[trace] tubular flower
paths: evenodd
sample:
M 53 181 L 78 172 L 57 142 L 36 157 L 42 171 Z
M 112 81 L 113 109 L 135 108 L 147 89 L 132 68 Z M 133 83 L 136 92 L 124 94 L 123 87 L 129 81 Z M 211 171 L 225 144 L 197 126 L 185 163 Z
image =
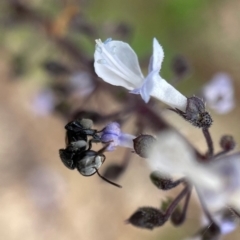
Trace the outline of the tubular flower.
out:
M 121 132 L 120 126 L 117 122 L 113 122 L 109 124 L 103 129 L 101 137 L 101 142 L 106 143 L 110 143 L 107 149 L 109 151 L 114 151 L 117 145 L 118 146 L 130 148 L 133 148 L 133 140 L 135 137 L 133 135 Z
M 94 63 L 95 71 L 99 77 L 103 79 L 104 81 L 116 86 L 121 86 L 129 90 L 134 94 L 140 94 L 143 100 L 147 103 L 152 96 L 172 107 L 185 111 L 187 103 L 187 98 L 161 77 L 159 74 L 164 56 L 163 48 L 154 37 L 153 42 L 153 52 L 148 69 L 148 74 L 145 78 L 141 71 L 136 53 L 133 50 L 127 43 L 119 41 L 113 41 L 109 39 L 104 42 L 100 40 L 96 40 L 96 49 L 94 55 Z

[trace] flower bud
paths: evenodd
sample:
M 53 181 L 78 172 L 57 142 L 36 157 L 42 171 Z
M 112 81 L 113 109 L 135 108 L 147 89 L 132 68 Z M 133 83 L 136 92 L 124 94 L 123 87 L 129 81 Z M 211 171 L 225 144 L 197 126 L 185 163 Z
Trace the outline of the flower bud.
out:
M 118 136 L 121 134 L 120 124 L 116 122 L 111 122 L 113 123 L 109 123 L 103 130 L 103 134 L 112 134 Z
M 234 149 L 236 145 L 235 141 L 232 136 L 228 135 L 225 135 L 221 138 L 220 143 L 221 148 L 225 151 L 229 151 Z
M 180 181 L 174 181 L 171 179 L 167 177 L 162 175 L 159 171 L 155 171 L 150 174 L 150 178 L 153 184 L 158 188 L 162 190 L 169 190 L 177 186 L 182 182 Z
M 213 121 L 210 115 L 205 109 L 205 105 L 202 99 L 194 96 L 187 99 L 187 103 L 186 112 L 182 112 L 181 110 L 177 109 L 169 109 L 173 111 L 174 111 L 184 118 L 185 120 L 190 122 L 192 125 L 197 127 L 206 129 L 210 127 L 211 126 Z
M 187 102 L 186 115 L 187 120 L 191 122 L 192 124 L 193 125 L 200 128 L 208 128 L 210 127 L 212 123 L 212 119 L 209 113 L 205 111 L 205 106 L 204 101 L 197 97 L 190 97 Z
M 138 209 L 126 222 L 131 224 L 137 227 L 142 228 L 150 229 L 151 230 L 156 227 L 162 226 L 167 220 L 164 214 L 159 210 L 155 208 L 151 207 L 142 207 Z
M 137 137 L 138 138 L 133 139 L 134 147 L 135 152 L 141 157 L 143 158 L 147 158 L 149 156 L 149 152 L 151 148 L 154 144 L 156 141 L 156 140 L 153 136 L 149 135 L 142 134 Z

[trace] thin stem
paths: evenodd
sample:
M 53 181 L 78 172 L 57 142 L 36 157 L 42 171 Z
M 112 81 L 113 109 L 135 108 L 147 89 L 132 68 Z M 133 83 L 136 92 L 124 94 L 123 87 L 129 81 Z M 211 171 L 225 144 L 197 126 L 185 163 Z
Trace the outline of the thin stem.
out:
M 240 219 L 240 213 L 233 208 L 231 207 L 229 207 L 229 210 L 234 214 Z
M 202 131 L 206 140 L 208 148 L 207 156 L 210 157 L 212 157 L 214 152 L 213 142 L 209 131 L 208 128 L 202 128 Z
M 224 150 L 214 155 L 213 157 L 216 158 L 225 154 L 229 152 L 229 149 L 228 151 Z
M 189 188 L 189 192 L 187 193 L 183 207 L 182 212 L 177 221 L 178 222 L 174 224 L 177 226 L 178 226 L 183 223 L 186 217 L 186 215 L 188 207 L 190 200 L 192 189 L 193 188 Z
M 183 198 L 189 191 L 189 185 L 187 185 L 180 193 L 173 201 L 169 206 L 166 211 L 165 214 L 166 221 L 169 217 L 170 217 L 175 209 L 179 203 Z

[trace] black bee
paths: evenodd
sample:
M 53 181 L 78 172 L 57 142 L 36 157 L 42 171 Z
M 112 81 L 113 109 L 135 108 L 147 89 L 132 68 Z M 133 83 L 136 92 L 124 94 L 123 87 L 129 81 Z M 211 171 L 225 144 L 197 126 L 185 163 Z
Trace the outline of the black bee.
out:
M 101 142 L 100 137 L 97 130 L 91 128 L 93 124 L 91 120 L 87 119 L 82 119 L 80 120 L 76 120 L 69 123 L 65 126 L 66 132 L 66 149 L 60 149 L 59 152 L 60 157 L 64 165 L 68 168 L 72 170 L 77 169 L 81 175 L 86 176 L 91 176 L 97 173 L 99 177 L 111 184 L 118 187 L 122 187 L 121 186 L 111 181 L 100 175 L 98 170 L 104 162 L 106 158 L 104 154 L 105 149 L 106 150 L 110 143 L 107 144 L 102 148 L 98 151 L 92 150 L 92 142 Z M 93 138 L 88 141 L 88 136 L 90 136 Z
M 67 136 L 68 140 L 76 138 L 83 138 L 77 140 L 83 140 L 87 141 L 87 136 L 91 136 L 95 143 L 96 142 L 100 142 L 100 136 L 97 134 L 100 132 L 96 131 L 98 130 L 92 129 L 93 124 L 92 120 L 88 119 L 79 119 L 81 120 L 77 120 L 69 122 L 65 127 L 65 128 L 67 131 Z

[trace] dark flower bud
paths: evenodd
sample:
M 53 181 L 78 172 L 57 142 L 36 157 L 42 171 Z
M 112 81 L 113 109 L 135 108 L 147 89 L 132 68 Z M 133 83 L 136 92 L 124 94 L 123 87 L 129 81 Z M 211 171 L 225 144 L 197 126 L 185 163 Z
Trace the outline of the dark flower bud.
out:
M 173 111 L 174 111 L 184 118 L 185 120 L 189 121 L 192 125 L 197 127 L 206 129 L 210 127 L 211 126 L 213 121 L 210 115 L 205 109 L 205 105 L 202 99 L 199 98 L 194 96 L 187 99 L 187 104 L 186 111 L 185 113 L 178 109 L 169 109 Z
M 186 58 L 182 56 L 178 55 L 180 56 L 176 56 L 173 60 L 172 64 L 172 68 L 174 73 L 179 79 L 184 77 L 185 76 L 189 73 L 190 67 L 188 62 Z
M 210 127 L 212 123 L 212 119 L 209 113 L 205 111 L 205 106 L 204 101 L 197 97 L 189 97 L 187 101 L 186 115 L 186 119 L 190 122 L 195 126 L 201 128 L 208 128 Z
M 131 224 L 137 227 L 142 228 L 149 229 L 151 230 L 156 227 L 162 226 L 167 220 L 164 214 L 159 210 L 155 208 L 151 207 L 142 207 L 138 209 L 126 222 Z
M 147 158 L 149 156 L 149 152 L 151 148 L 156 141 L 156 140 L 153 136 L 149 135 L 141 134 L 141 135 L 134 139 L 133 138 L 134 149 L 137 154 L 141 157 L 143 158 Z
M 180 180 L 174 181 L 170 178 L 162 175 L 159 171 L 155 171 L 150 174 L 150 178 L 153 184 L 158 188 L 162 190 L 169 190 L 179 185 L 181 182 Z
M 232 136 L 228 135 L 226 135 L 222 137 L 220 141 L 220 145 L 223 150 L 225 151 L 229 151 L 234 149 L 236 145 L 235 141 Z

